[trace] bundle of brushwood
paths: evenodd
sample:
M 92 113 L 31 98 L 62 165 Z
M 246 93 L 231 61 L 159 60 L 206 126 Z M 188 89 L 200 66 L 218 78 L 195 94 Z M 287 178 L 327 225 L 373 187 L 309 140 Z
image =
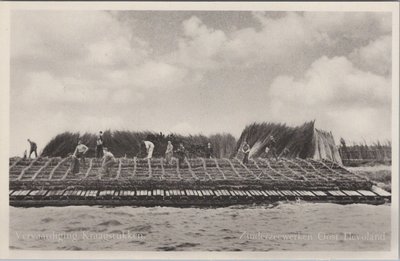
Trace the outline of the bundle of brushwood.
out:
M 145 140 L 149 140 L 156 145 L 152 156 L 159 157 L 164 156 L 168 141 L 171 141 L 174 147 L 177 148 L 179 143 L 183 143 L 187 151 L 188 157 L 205 157 L 207 153 L 207 144 L 211 143 L 215 157 L 229 157 L 232 153 L 236 144 L 236 139 L 230 134 L 225 133 L 206 136 L 202 135 L 191 135 L 167 134 L 145 131 L 140 132 L 128 131 L 114 131 L 106 130 L 103 135 L 104 145 L 117 157 L 144 157 L 146 153 L 143 142 Z M 73 152 L 79 140 L 90 148 L 86 156 L 94 158 L 96 145 L 96 134 L 90 133 L 79 134 L 81 133 L 64 132 L 54 137 L 44 148 L 41 155 L 45 157 L 66 157 Z
M 246 127 L 242 133 L 236 145 L 235 151 L 232 156 L 236 156 L 240 157 L 240 149 L 245 141 L 251 146 L 250 157 L 262 157 L 266 147 L 275 146 L 277 156 L 278 155 L 284 154 L 285 157 L 294 158 L 300 158 L 327 159 L 336 162 L 341 163 L 340 155 L 334 141 L 332 133 L 319 130 L 315 128 L 315 121 L 311 121 L 297 127 L 291 127 L 284 124 L 268 123 L 254 123 Z M 271 144 L 271 135 L 275 141 L 274 145 Z

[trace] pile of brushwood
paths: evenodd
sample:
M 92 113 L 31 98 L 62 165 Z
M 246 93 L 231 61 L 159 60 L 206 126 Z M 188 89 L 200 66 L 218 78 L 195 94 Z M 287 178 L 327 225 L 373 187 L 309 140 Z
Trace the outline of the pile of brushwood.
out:
M 144 157 L 146 153 L 143 142 L 145 140 L 149 140 L 155 144 L 155 148 L 153 154 L 154 157 L 163 157 L 167 146 L 167 142 L 171 140 L 175 150 L 181 142 L 187 150 L 188 157 L 205 157 L 208 143 L 211 143 L 214 153 L 214 158 L 229 157 L 232 153 L 236 144 L 236 140 L 232 135 L 224 133 L 207 136 L 203 135 L 193 135 L 185 136 L 177 134 L 172 134 L 166 135 L 162 133 L 158 133 L 147 131 L 140 132 L 126 131 L 108 131 L 103 133 L 104 146 L 108 148 L 116 157 Z M 96 134 L 90 133 L 85 133 L 81 135 L 80 133 L 64 132 L 56 136 L 46 145 L 41 154 L 43 157 L 66 157 L 73 152 L 79 139 L 89 147 L 87 157 L 92 157 L 95 155 L 96 141 Z

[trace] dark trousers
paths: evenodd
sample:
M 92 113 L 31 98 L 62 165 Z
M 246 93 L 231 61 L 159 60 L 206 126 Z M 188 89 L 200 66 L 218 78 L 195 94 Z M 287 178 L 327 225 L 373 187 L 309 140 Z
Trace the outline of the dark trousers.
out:
M 96 158 L 102 158 L 103 156 L 103 145 L 97 145 L 96 148 Z
M 247 164 L 248 163 L 249 153 L 245 153 L 244 156 L 242 163 L 243 161 L 243 164 Z
M 71 166 L 72 173 L 74 173 L 75 174 L 80 172 L 80 161 L 82 161 L 84 167 L 85 165 L 85 157 L 83 153 L 78 153 L 77 152 L 76 157 L 72 157 L 72 161 Z
M 80 163 L 78 158 L 76 157 L 72 157 L 71 167 L 70 167 L 73 174 L 79 173 L 80 169 Z
M 112 168 L 115 163 L 116 162 L 112 159 L 109 160 L 105 162 L 104 163 L 102 167 L 104 172 L 104 173 L 109 174 Z
M 177 158 L 179 167 L 180 169 L 183 165 L 185 160 L 185 157 L 179 157 Z
M 31 158 L 31 154 L 34 153 L 36 158 L 37 158 L 37 148 L 32 148 L 30 149 L 29 158 Z

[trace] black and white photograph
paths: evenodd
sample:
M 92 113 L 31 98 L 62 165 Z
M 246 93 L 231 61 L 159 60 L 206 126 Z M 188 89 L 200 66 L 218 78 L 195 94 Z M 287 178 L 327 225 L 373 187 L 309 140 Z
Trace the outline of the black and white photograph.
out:
M 229 8 L 229 4 L 208 8 L 173 5 L 166 8 L 136 8 L 133 2 L 128 8 L 89 9 L 78 4 L 71 8 L 55 4 L 50 8 L 9 8 L 9 83 L 3 85 L 9 87 L 9 119 L 8 174 L 6 178 L 8 187 L 8 248 L 10 252 L 31 251 L 99 252 L 124 251 L 127 255 L 144 252 L 190 252 L 217 253 L 262 252 L 264 258 L 273 253 L 321 253 L 343 254 L 347 257 L 372 251 L 385 258 L 397 253 L 398 193 L 398 13 L 398 2 L 380 9 L 348 8 L 344 3 L 332 9 L 313 10 L 286 8 L 268 8 L 268 3 L 256 8 L 243 4 L 243 8 Z

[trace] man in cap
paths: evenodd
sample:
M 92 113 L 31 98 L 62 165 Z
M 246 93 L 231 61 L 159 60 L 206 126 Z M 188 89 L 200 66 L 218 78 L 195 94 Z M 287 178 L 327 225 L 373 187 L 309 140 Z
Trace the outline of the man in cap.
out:
M 37 155 L 37 144 L 29 139 L 26 140 L 30 143 L 30 147 L 29 158 L 31 158 L 31 154 L 33 153 L 35 154 L 35 158 L 39 157 Z

